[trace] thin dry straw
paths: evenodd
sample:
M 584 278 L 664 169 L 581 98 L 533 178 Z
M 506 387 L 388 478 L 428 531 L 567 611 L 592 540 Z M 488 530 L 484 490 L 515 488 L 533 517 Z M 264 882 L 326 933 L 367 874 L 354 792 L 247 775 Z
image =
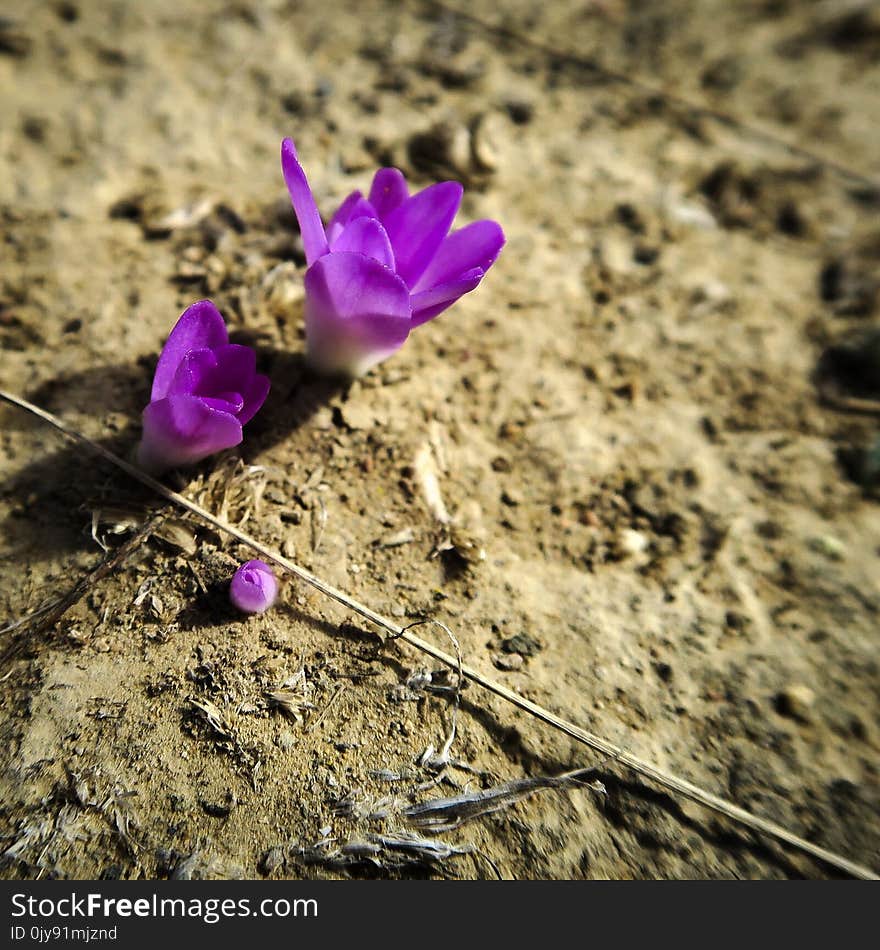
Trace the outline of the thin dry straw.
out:
M 99 582 L 127 559 L 153 532 L 164 520 L 169 508 L 153 517 L 139 528 L 128 540 L 109 555 L 93 570 L 84 576 L 68 593 L 47 605 L 38 609 L 20 621 L 0 629 L 0 633 L 8 632 L 25 623 L 36 622 L 28 634 L 32 637 L 38 630 L 52 628 L 71 607 L 84 597 L 94 584 Z M 0 664 L 4 663 L 16 655 L 25 647 L 26 637 L 18 637 L 0 653 Z
M 643 761 L 608 741 L 554 714 L 466 665 L 459 666 L 459 660 L 418 637 L 323 581 L 303 568 L 174 491 L 93 441 L 54 415 L 18 397 L 0 390 L 0 399 L 40 418 L 71 439 L 85 446 L 158 494 L 248 546 L 283 569 L 392 635 L 454 669 L 460 669 L 462 674 L 484 688 L 603 755 L 619 762 L 646 778 L 753 830 L 767 835 L 787 845 L 800 850 L 854 877 L 867 880 L 880 880 L 876 872 L 797 836 L 775 823 L 757 816 L 680 778 Z

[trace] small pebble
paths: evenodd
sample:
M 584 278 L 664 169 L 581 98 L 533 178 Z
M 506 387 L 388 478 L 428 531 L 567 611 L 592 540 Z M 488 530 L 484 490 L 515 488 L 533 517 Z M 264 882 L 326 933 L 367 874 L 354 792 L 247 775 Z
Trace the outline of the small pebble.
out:
M 626 555 L 635 555 L 643 553 L 649 547 L 649 538 L 644 534 L 632 529 L 624 529 L 621 533 L 619 539 L 619 547 L 621 552 Z
M 284 853 L 282 848 L 277 846 L 268 850 L 263 856 L 260 862 L 259 868 L 262 874 L 269 876 L 271 874 L 284 863 Z
M 500 161 L 502 132 L 500 117 L 498 113 L 487 113 L 479 117 L 473 128 L 471 146 L 474 161 L 478 168 L 485 172 L 493 172 L 497 170 Z
M 520 654 L 514 653 L 512 654 L 494 654 L 492 658 L 494 664 L 498 669 L 506 671 L 515 671 L 521 669 L 524 663 L 524 658 Z
M 812 690 L 802 684 L 791 684 L 777 694 L 773 701 L 778 714 L 806 723 L 812 721 L 812 712 L 816 697 Z
M 501 649 L 504 653 L 511 654 L 517 654 L 523 657 L 531 657 L 538 653 L 543 647 L 538 640 L 526 633 L 518 633 L 502 641 L 501 645 Z
M 632 257 L 632 248 L 629 240 L 615 234 L 609 234 L 603 240 L 601 246 L 601 262 L 611 275 L 624 276 L 632 273 L 635 267 Z
M 674 221 L 686 227 L 708 230 L 718 228 L 718 222 L 709 210 L 699 204 L 680 201 L 669 204 L 668 212 Z
M 823 535 L 810 538 L 808 542 L 809 547 L 814 551 L 824 556 L 830 560 L 837 561 L 842 560 L 845 552 L 845 548 L 842 542 L 838 539 L 830 535 Z
M 339 415 L 342 421 L 347 428 L 354 431 L 364 430 L 368 430 L 374 427 L 377 422 L 376 414 L 370 407 L 357 403 L 348 403 L 343 406 L 339 407 Z
M 415 539 L 415 533 L 413 527 L 406 527 L 382 539 L 381 546 L 386 548 L 399 546 L 407 544 L 411 542 Z
M 671 665 L 665 662 L 656 662 L 654 666 L 655 671 L 661 680 L 668 683 L 672 680 L 673 672 Z

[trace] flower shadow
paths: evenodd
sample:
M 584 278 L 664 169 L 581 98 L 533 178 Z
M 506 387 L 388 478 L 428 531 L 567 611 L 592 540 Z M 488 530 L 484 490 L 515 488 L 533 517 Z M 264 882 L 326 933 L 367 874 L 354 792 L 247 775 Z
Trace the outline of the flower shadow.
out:
M 265 402 L 258 413 L 246 426 L 243 447 L 248 457 L 259 456 L 285 440 L 295 431 L 308 425 L 318 411 L 332 402 L 349 384 L 345 379 L 318 374 L 309 368 L 302 353 L 279 349 L 250 339 L 242 332 L 230 334 L 231 342 L 248 344 L 256 351 L 258 370 L 270 378 L 272 385 Z
M 18 467 L 11 456 L 10 475 L 0 482 L 0 549 L 16 559 L 32 564 L 49 561 L 63 554 L 96 546 L 90 536 L 95 513 L 115 513 L 139 525 L 161 501 L 155 494 L 81 445 L 69 443 L 25 412 L 10 407 L 4 411 L 4 427 L 11 433 L 38 433 L 41 446 L 52 446 Z M 93 367 L 87 371 L 57 375 L 24 394 L 30 402 L 64 418 L 73 411 L 108 420 L 108 434 L 95 443 L 129 461 L 141 436 L 140 415 L 148 401 L 155 360 L 146 357 L 134 364 Z M 232 340 L 255 346 L 259 370 L 269 375 L 273 385 L 264 407 L 246 427 L 241 450 L 248 459 L 257 457 L 309 423 L 314 414 L 344 389 L 346 382 L 316 375 L 307 368 L 303 355 L 250 342 L 241 331 Z M 183 492 L 193 475 L 210 471 L 216 460 L 213 456 L 188 469 L 169 473 L 162 481 Z
M 90 536 L 93 513 L 112 504 L 115 509 L 148 510 L 150 493 L 135 481 L 115 478 L 112 467 L 83 446 L 73 444 L 28 413 L 11 407 L 4 409 L 3 427 L 7 433 L 9 450 L 0 483 L 0 545 L 19 562 L 34 563 L 50 561 L 73 550 L 96 547 Z M 30 402 L 63 418 L 82 412 L 107 420 L 108 434 L 96 441 L 104 448 L 127 459 L 138 437 L 136 415 L 149 393 L 148 370 L 136 364 L 102 366 L 81 372 L 59 374 L 24 394 Z M 23 465 L 17 463 L 22 452 L 29 453 Z

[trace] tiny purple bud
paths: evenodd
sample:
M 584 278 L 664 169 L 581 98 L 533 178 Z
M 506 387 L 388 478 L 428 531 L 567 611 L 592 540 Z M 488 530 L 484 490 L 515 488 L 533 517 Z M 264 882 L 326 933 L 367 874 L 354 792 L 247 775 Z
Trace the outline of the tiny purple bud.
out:
M 191 305 L 181 316 L 169 335 L 157 365 L 149 404 L 143 412 L 143 433 L 137 456 L 139 465 L 146 470 L 158 473 L 177 466 L 192 464 L 214 453 L 242 442 L 242 426 L 249 421 L 262 405 L 269 391 L 269 379 L 256 372 L 256 355 L 250 347 L 229 343 L 227 330 L 222 316 L 210 300 L 202 300 Z
M 230 586 L 230 600 L 235 607 L 246 613 L 261 613 L 270 608 L 275 601 L 278 591 L 278 583 L 269 565 L 260 560 L 251 560 L 241 565 L 233 576 Z
M 312 193 L 291 139 L 282 141 L 282 169 L 302 236 L 307 262 L 305 316 L 307 358 L 320 371 L 360 376 L 401 347 L 412 329 L 435 317 L 466 293 L 476 288 L 506 242 L 501 226 L 490 220 L 477 221 L 449 234 L 462 198 L 463 187 L 455 181 L 437 183 L 411 196 L 404 175 L 395 168 L 380 169 L 374 177 L 368 199 L 357 191 L 348 196 L 324 229 Z

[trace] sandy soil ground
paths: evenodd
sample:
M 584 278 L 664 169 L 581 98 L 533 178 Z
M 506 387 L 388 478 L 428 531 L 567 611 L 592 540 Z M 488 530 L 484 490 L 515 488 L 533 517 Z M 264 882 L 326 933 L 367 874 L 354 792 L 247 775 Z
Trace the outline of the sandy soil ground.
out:
M 186 304 L 210 295 L 239 340 L 256 346 L 274 388 L 241 447 L 170 482 L 398 623 L 428 615 L 449 624 L 473 667 L 649 761 L 861 863 L 880 867 L 878 612 L 880 608 L 878 231 L 880 19 L 873 4 L 784 0 L 537 3 L 439 5 L 433 1 L 39 2 L 0 23 L 0 335 L 3 387 L 31 399 L 125 456 L 136 442 L 159 348 Z M 414 801 L 597 764 L 599 757 L 472 685 L 463 693 L 452 767 L 439 777 L 422 761 L 425 749 L 443 747 L 452 710 L 442 671 L 295 581 L 270 614 L 244 620 L 227 605 L 226 584 L 249 550 L 171 509 L 22 412 L 0 408 L 0 835 L 4 877 L 287 877 L 343 875 L 562 878 L 830 876 L 834 871 L 665 793 L 612 763 L 599 767 L 600 786 L 547 792 L 436 837 L 451 847 L 438 855 L 356 847 L 341 867 L 341 845 L 409 831 L 400 810 Z M 347 389 L 309 375 L 302 366 L 302 249 L 279 170 L 279 141 L 293 136 L 325 214 L 382 163 L 398 164 L 418 185 L 454 176 L 468 188 L 459 222 L 491 216 L 503 223 L 509 244 L 478 292 L 418 331 L 396 357 Z M 117 551 L 158 510 L 159 527 L 51 625 L 38 612 Z M 434 473 L 454 527 L 440 525 L 424 494 L 424 472 Z

